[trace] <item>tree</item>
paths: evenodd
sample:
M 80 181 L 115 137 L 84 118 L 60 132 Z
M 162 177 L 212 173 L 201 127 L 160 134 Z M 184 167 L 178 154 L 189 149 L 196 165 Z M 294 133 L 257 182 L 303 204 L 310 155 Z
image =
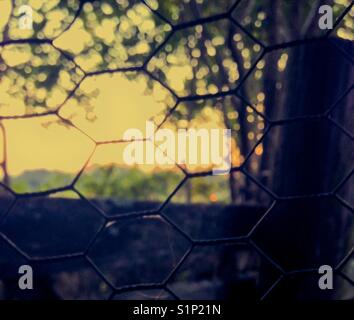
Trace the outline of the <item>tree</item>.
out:
M 284 59 L 280 53 L 268 54 L 260 60 L 252 72 L 251 66 L 256 63 L 262 50 L 260 42 L 268 46 L 318 35 L 319 31 L 316 23 L 318 7 L 322 4 L 321 0 L 306 1 L 300 5 L 296 2 L 287 0 L 247 1 L 179 1 L 175 0 L 163 1 L 152 0 L 142 1 L 104 1 L 49 1 L 35 9 L 39 17 L 34 24 L 34 30 L 19 33 L 16 29 L 17 9 L 13 0 L 8 21 L 2 33 L 2 45 L 3 51 L 0 55 L 3 72 L 2 77 L 8 81 L 7 93 L 25 102 L 26 116 L 39 113 L 54 112 L 66 102 L 65 98 L 53 104 L 50 99 L 56 90 L 73 99 L 77 99 L 82 107 L 91 112 L 90 98 L 81 91 L 79 86 L 84 76 L 83 72 L 94 74 L 107 71 L 114 72 L 135 70 L 140 72 L 125 72 L 126 76 L 133 80 L 147 74 L 147 90 L 153 90 L 156 80 L 168 86 L 184 100 L 171 115 L 169 121 L 183 119 L 190 121 L 198 116 L 206 103 L 194 104 L 196 98 L 215 98 L 213 104 L 220 107 L 225 127 L 233 129 L 234 144 L 242 162 L 252 150 L 264 131 L 265 123 L 259 113 L 263 113 L 268 118 L 273 119 L 282 107 L 285 98 L 276 83 L 284 80 L 284 72 L 277 67 Z M 269 145 L 265 142 L 259 145 L 258 156 L 245 163 L 245 170 L 267 184 L 277 137 L 273 137 L 274 144 Z M 241 193 L 240 201 L 252 198 L 251 185 L 247 179 L 235 179 L 234 174 L 230 174 L 230 196 L 233 203 Z M 19 52 L 38 57 L 9 68 L 5 53 Z M 82 37 L 80 49 L 70 48 L 60 40 L 74 36 L 78 31 Z M 337 18 L 349 2 L 343 5 L 343 1 L 331 1 Z M 70 81 L 66 86 L 59 83 L 64 74 Z M 232 94 L 235 87 L 242 100 Z M 22 42 L 15 42 L 21 38 L 29 39 Z M 238 87 L 246 76 L 248 80 Z M 42 94 L 33 96 L 33 90 Z M 187 114 L 178 111 L 187 108 Z M 222 99 L 229 92 L 231 97 Z M 106 27 L 106 32 L 99 31 Z

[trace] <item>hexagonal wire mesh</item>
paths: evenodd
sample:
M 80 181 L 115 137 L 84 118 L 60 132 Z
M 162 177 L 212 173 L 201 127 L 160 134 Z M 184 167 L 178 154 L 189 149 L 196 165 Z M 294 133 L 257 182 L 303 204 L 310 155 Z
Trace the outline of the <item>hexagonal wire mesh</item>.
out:
M 329 37 L 334 30 L 299 37 L 283 33 L 277 38 L 264 36 L 261 28 L 277 28 L 277 22 L 270 17 L 269 25 L 261 25 L 265 17 L 260 11 L 266 7 L 272 8 L 273 1 L 261 1 L 250 11 L 250 1 L 171 1 L 137 0 L 133 1 L 105 1 L 101 8 L 108 15 L 104 23 L 117 22 L 114 13 L 125 23 L 124 17 L 132 15 L 131 7 L 138 6 L 140 11 L 148 10 L 158 22 L 149 32 L 139 34 L 139 27 L 125 30 L 131 35 L 121 41 L 122 48 L 132 53 L 133 58 L 122 59 L 123 63 L 114 63 L 105 56 L 94 66 L 85 64 L 85 54 L 107 53 L 117 39 L 105 39 L 90 27 L 90 10 L 85 10 L 85 6 L 96 5 L 94 1 L 66 1 L 68 19 L 62 29 L 51 37 L 42 32 L 38 37 L 20 38 L 4 38 L 0 43 L 1 50 L 15 46 L 28 48 L 41 58 L 54 73 L 63 72 L 63 76 L 70 78 L 70 85 L 62 88 L 65 93 L 56 104 L 44 97 L 35 102 L 33 97 L 26 97 L 26 103 L 33 106 L 40 101 L 40 106 L 21 114 L 0 116 L 2 132 L 5 137 L 4 121 L 52 116 L 89 139 L 93 148 L 76 175 L 68 177 L 59 188 L 20 193 L 15 191 L 5 181 L 1 184 L 2 192 L 8 194 L 3 203 L 0 236 L 4 245 L 9 246 L 23 259 L 34 264 L 48 263 L 53 265 L 69 263 L 78 259 L 89 265 L 90 278 L 93 270 L 111 291 L 110 299 L 158 298 L 162 299 L 199 298 L 193 291 L 186 294 L 175 280 L 179 276 L 189 280 L 188 266 L 201 273 L 211 272 L 207 266 L 196 266 L 203 259 L 211 265 L 220 258 L 211 250 L 219 245 L 229 245 L 246 254 L 252 251 L 274 269 L 260 298 L 264 299 L 283 284 L 282 280 L 303 274 L 307 275 L 318 270 L 278 255 L 285 248 L 274 249 L 274 255 L 269 254 L 277 244 L 260 236 L 273 226 L 269 217 L 282 215 L 284 203 L 294 202 L 290 213 L 284 217 L 283 225 L 297 225 L 296 211 L 313 206 L 312 201 L 295 203 L 303 197 L 335 206 L 345 207 L 350 216 L 354 211 L 352 201 L 341 194 L 344 185 L 352 180 L 354 170 L 345 171 L 330 187 L 331 191 L 312 188 L 304 195 L 296 190 L 273 190 L 260 178 L 253 175 L 249 163 L 263 144 L 271 144 L 271 139 L 286 133 L 275 132 L 308 121 L 327 120 L 329 126 L 334 126 L 346 136 L 348 145 L 353 145 L 352 128 L 345 127 L 337 114 L 344 97 L 353 93 L 352 85 L 326 107 L 326 112 L 301 113 L 301 109 L 292 115 L 272 114 L 261 108 L 262 95 L 247 97 L 245 86 L 255 86 L 259 92 L 266 91 L 259 75 L 265 64 L 277 55 L 279 69 L 299 46 L 312 44 Z M 182 176 L 169 192 L 169 196 L 159 203 L 111 215 L 106 207 L 86 199 L 86 195 L 80 191 L 80 178 L 99 149 L 126 142 L 111 135 L 91 136 L 89 125 L 67 115 L 65 111 L 72 99 L 85 99 L 85 91 L 82 86 L 98 76 L 118 74 L 141 75 L 160 86 L 171 98 L 159 124 L 161 128 L 174 113 L 180 112 L 183 120 L 183 108 L 198 108 L 197 104 L 206 104 L 210 101 L 227 99 L 239 106 L 238 117 L 242 117 L 242 108 L 249 110 L 250 121 L 258 120 L 255 143 L 249 146 L 241 163 L 232 167 L 230 172 L 254 185 L 250 190 L 263 199 L 267 198 L 267 210 L 257 213 L 254 221 L 243 227 L 236 225 L 233 232 L 218 229 L 204 237 L 187 224 L 182 215 L 175 220 L 170 204 L 174 197 L 194 179 L 221 179 L 213 176 L 211 171 L 193 172 L 180 166 Z M 186 92 L 173 78 L 173 64 L 186 64 L 186 60 L 176 61 L 164 66 L 157 59 L 182 49 L 183 43 L 190 52 L 194 62 L 200 58 L 200 69 L 197 78 L 209 77 L 209 91 L 195 85 L 189 85 Z M 36 220 L 36 212 L 41 210 L 43 197 L 71 191 L 83 203 L 76 213 L 69 216 L 58 200 L 57 209 L 60 221 L 65 228 L 58 228 L 48 215 L 43 223 Z M 81 55 L 75 55 L 75 49 L 63 46 L 58 39 L 62 36 L 74 36 L 79 21 L 93 34 L 94 42 L 87 41 Z M 353 255 L 353 247 L 346 256 L 335 262 L 335 274 L 354 287 L 349 264 Z M 39 250 L 34 242 L 45 242 L 49 232 L 59 238 L 69 237 L 74 242 L 68 247 L 59 245 Z M 1 72 L 30 73 L 32 64 L 28 62 L 22 69 L 15 65 L 5 67 L 4 51 L 1 51 Z M 141 256 L 156 264 L 161 264 L 161 274 L 148 273 L 141 277 L 144 266 Z M 171 242 L 162 242 L 153 235 L 162 233 L 174 239 L 170 255 L 155 256 L 161 248 L 171 246 Z M 341 25 L 353 7 L 353 2 L 336 13 L 334 31 Z M 132 280 L 113 272 L 110 265 L 118 260 L 122 262 L 124 273 L 131 273 Z M 22 237 L 31 227 L 45 228 L 45 232 L 34 237 Z M 205 74 L 205 68 L 208 64 L 208 56 L 215 57 L 225 68 L 214 66 Z M 141 53 L 134 46 L 141 40 L 151 43 L 150 49 Z M 352 56 L 342 48 L 340 53 L 349 69 L 353 63 Z M 123 243 L 126 247 L 118 252 L 110 245 L 114 240 Z M 231 41 L 238 42 L 231 53 L 225 49 Z M 224 71 L 221 83 L 212 75 Z M 310 20 L 305 20 L 298 25 L 309 28 Z M 218 219 L 224 212 L 219 208 L 214 208 Z M 137 270 L 131 270 L 130 259 L 135 261 Z M 3 170 L 7 164 L 5 151 L 2 162 Z M 321 1 L 309 1 L 317 9 Z M 28 199 L 32 199 L 31 208 L 24 206 Z M 235 131 L 248 133 L 242 126 Z M 288 3 L 280 1 L 283 11 Z M 139 236 L 140 228 L 148 233 Z M 11 219 L 15 214 L 23 220 Z M 238 69 L 238 77 L 233 73 L 233 69 Z M 278 236 L 286 231 L 276 230 Z M 21 211 L 32 213 L 26 217 Z M 135 241 L 144 241 L 144 247 Z M 195 217 L 204 218 L 196 212 Z M 112 56 L 122 54 L 117 51 Z M 294 130 L 307 130 L 301 127 Z M 187 10 L 190 5 L 194 10 Z

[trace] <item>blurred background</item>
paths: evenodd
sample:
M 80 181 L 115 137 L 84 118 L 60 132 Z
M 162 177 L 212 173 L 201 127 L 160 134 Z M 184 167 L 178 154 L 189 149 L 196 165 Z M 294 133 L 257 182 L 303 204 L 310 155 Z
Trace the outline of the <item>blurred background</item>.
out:
M 353 299 L 353 205 L 354 177 L 353 20 L 354 13 L 350 0 L 144 0 L 63 1 L 15 0 L 0 0 L 0 193 L 1 239 L 0 277 L 2 298 L 117 299 L 166 299 L 178 297 L 200 299 L 228 298 L 253 300 L 267 297 L 296 299 L 319 298 Z M 147 120 L 154 121 L 156 128 L 182 129 L 197 128 L 232 129 L 232 172 L 223 176 L 211 176 L 212 165 L 125 165 L 122 152 L 129 142 L 123 140 L 124 131 L 135 127 L 144 132 Z M 40 285 L 38 291 L 29 294 L 16 290 L 17 265 L 22 261 L 33 261 Z M 323 263 L 336 269 L 336 289 L 334 293 L 318 290 L 316 268 Z M 334 30 L 321 30 L 318 25 L 320 5 L 333 7 Z M 33 8 L 33 29 L 19 29 L 20 9 L 23 4 Z M 161 289 L 132 290 L 124 286 L 162 282 Z

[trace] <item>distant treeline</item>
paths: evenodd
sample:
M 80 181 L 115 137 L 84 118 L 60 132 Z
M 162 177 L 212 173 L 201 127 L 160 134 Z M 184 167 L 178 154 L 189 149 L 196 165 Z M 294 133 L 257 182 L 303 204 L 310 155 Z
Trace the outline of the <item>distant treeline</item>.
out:
M 117 200 L 128 201 L 164 201 L 173 191 L 182 180 L 184 176 L 180 173 L 175 171 L 156 171 L 148 172 L 135 168 L 126 169 L 114 166 L 92 168 L 89 172 L 83 174 L 75 186 L 83 195 L 89 198 L 113 198 Z M 191 179 L 178 191 L 173 200 L 177 202 L 229 202 L 229 191 L 227 178 L 214 179 L 216 178 L 211 176 L 209 177 Z M 55 171 L 39 170 L 27 171 L 11 179 L 11 188 L 17 192 L 21 193 L 47 190 L 69 185 L 74 177 L 72 174 Z M 69 193 L 64 195 L 70 197 Z

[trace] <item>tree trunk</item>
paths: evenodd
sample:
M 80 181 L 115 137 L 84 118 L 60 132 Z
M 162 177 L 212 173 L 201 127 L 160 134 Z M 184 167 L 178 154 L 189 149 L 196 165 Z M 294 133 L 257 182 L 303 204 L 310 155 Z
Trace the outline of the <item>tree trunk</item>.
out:
M 331 192 L 344 177 L 349 174 L 354 160 L 353 142 L 327 119 L 314 118 L 288 123 L 284 123 L 271 129 L 276 132 L 277 142 L 274 148 L 275 154 L 271 169 L 272 175 L 272 188 L 279 196 L 303 196 Z M 333 197 L 305 198 L 297 200 L 280 201 L 280 205 L 268 215 L 269 224 L 259 239 L 261 246 L 263 241 L 268 249 L 267 253 L 274 258 L 289 271 L 298 269 L 317 268 L 324 263 L 334 267 L 349 250 L 348 245 L 352 226 L 351 217 L 343 206 Z M 330 42 L 332 40 L 324 40 L 294 48 L 289 59 L 286 71 L 286 81 L 284 89 L 285 99 L 279 115 L 282 120 L 309 115 L 315 116 L 323 113 L 343 94 L 350 85 L 354 75 L 353 68 Z M 295 281 L 282 295 L 287 298 L 300 299 L 312 298 L 323 299 L 332 299 L 341 290 L 318 290 L 318 285 L 310 281 L 307 287 Z M 345 100 L 339 111 L 342 124 L 346 122 L 346 126 L 352 128 L 354 124 L 353 117 L 353 104 Z M 352 43 L 335 39 L 337 46 L 354 48 Z M 265 280 L 269 270 L 263 269 Z

